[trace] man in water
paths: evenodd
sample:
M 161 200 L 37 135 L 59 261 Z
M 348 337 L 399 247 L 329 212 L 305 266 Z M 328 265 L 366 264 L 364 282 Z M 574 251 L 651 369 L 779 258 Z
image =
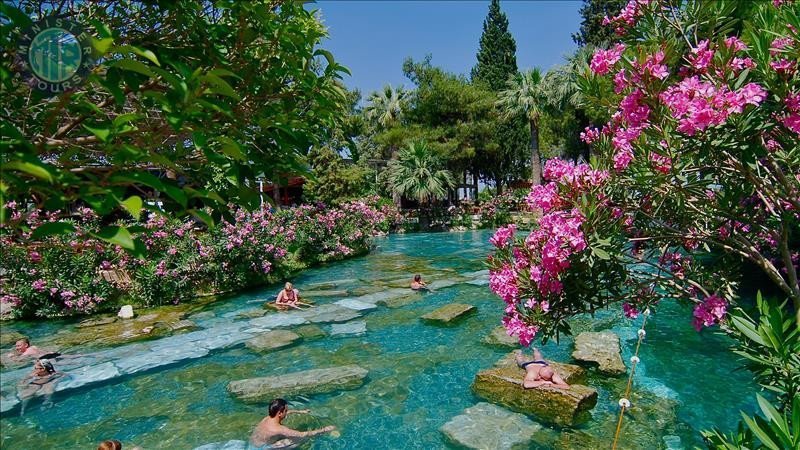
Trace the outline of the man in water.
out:
M 45 351 L 31 344 L 28 338 L 22 338 L 15 343 L 14 350 L 7 355 L 8 358 L 13 361 L 23 361 L 29 359 L 35 359 L 45 357 L 45 359 L 52 359 L 60 355 L 57 353 Z
M 563 380 L 543 358 L 538 349 L 534 348 L 533 351 L 534 356 L 532 360 L 526 361 L 521 352 L 518 352 L 515 359 L 518 366 L 526 371 L 526 374 L 523 381 L 523 387 L 526 389 L 536 388 L 542 386 L 550 386 L 562 389 L 569 389 L 570 386 Z
M 292 283 L 288 282 L 285 285 L 284 289 L 279 292 L 275 301 L 275 305 L 280 308 L 287 308 L 302 309 L 301 306 L 309 307 L 313 305 L 299 301 L 299 291 L 293 288 Z
M 411 289 L 413 290 L 417 290 L 428 289 L 426 284 L 423 280 L 422 282 L 422 278 L 420 274 L 416 274 L 413 279 L 411 283 Z
M 335 430 L 335 426 L 328 426 L 319 429 L 307 431 L 301 431 L 293 430 L 281 424 L 287 415 L 295 413 L 308 413 L 311 411 L 305 410 L 289 410 L 284 399 L 279 398 L 273 400 L 270 404 L 268 410 L 268 416 L 261 420 L 253 432 L 250 438 L 250 444 L 258 448 L 290 448 L 297 444 L 298 439 L 309 437 L 324 433 L 330 432 Z

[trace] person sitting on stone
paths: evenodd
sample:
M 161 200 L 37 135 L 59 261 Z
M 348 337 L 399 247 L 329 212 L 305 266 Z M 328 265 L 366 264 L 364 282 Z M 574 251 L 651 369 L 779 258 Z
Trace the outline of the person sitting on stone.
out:
M 284 399 L 278 398 L 272 400 L 268 408 L 268 416 L 261 420 L 253 432 L 250 438 L 250 444 L 258 448 L 289 448 L 297 444 L 298 439 L 305 438 L 329 432 L 336 430 L 334 426 L 328 426 L 318 429 L 307 431 L 296 431 L 281 424 L 288 414 L 301 413 L 309 413 L 309 410 L 288 410 L 287 403 Z
M 426 283 L 422 280 L 422 276 L 420 274 L 416 274 L 413 279 L 410 286 L 412 290 L 428 290 L 427 283 Z
M 63 373 L 56 371 L 53 365 L 49 360 L 39 359 L 34 364 L 33 371 L 19 382 L 18 389 L 18 397 L 22 401 L 21 408 L 21 415 L 24 414 L 25 408 L 28 402 L 35 396 L 44 396 L 44 407 L 52 406 L 52 396 L 59 378 L 64 377 Z
M 300 301 L 300 295 L 298 290 L 293 288 L 293 283 L 287 282 L 283 290 L 280 291 L 276 297 L 275 304 L 279 309 L 291 308 L 298 309 L 302 309 L 301 306 L 310 307 L 313 305 Z
M 29 338 L 22 338 L 15 343 L 14 350 L 7 355 L 8 358 L 13 361 L 24 361 L 30 359 L 36 359 L 40 358 L 47 359 L 53 359 L 61 355 L 56 352 L 50 352 L 39 348 L 31 344 Z
M 98 450 L 122 450 L 122 445 L 120 441 L 118 440 L 112 439 L 114 440 L 107 440 L 100 443 L 97 449 Z
M 569 389 L 570 386 L 555 372 L 548 362 L 544 360 L 538 349 L 533 348 L 533 360 L 526 361 L 521 352 L 518 352 L 515 359 L 518 366 L 526 371 L 522 386 L 526 389 L 536 388 L 542 386 L 550 386 L 562 389 Z

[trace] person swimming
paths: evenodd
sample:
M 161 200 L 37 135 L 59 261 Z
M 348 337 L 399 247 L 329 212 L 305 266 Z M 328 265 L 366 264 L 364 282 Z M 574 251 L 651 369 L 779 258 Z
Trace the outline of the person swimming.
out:
M 279 398 L 275 398 L 270 404 L 268 408 L 268 416 L 261 420 L 253 432 L 250 438 L 250 445 L 258 449 L 292 448 L 297 445 L 299 440 L 313 436 L 334 431 L 335 426 L 328 426 L 314 430 L 304 431 L 298 431 L 282 425 L 282 421 L 290 414 L 305 413 L 310 413 L 310 410 L 289 410 L 285 399 Z
M 422 280 L 422 276 L 420 274 L 416 274 L 413 279 L 410 286 L 412 290 L 428 290 L 427 283 L 426 283 Z
M 550 386 L 562 389 L 569 389 L 570 386 L 555 372 L 548 362 L 544 360 L 538 349 L 534 348 L 533 351 L 534 356 L 533 360 L 526 361 L 521 352 L 517 353 L 515 359 L 518 366 L 527 372 L 523 380 L 523 388 L 528 389 L 544 386 Z
M 34 396 L 44 396 L 44 407 L 53 406 L 52 397 L 58 379 L 65 375 L 57 371 L 49 360 L 39 359 L 34 363 L 33 371 L 19 382 L 18 389 L 18 397 L 22 401 L 21 408 L 21 415 L 23 415 L 27 404 Z
M 22 338 L 15 342 L 14 350 L 7 355 L 8 358 L 13 361 L 24 361 L 28 359 L 53 359 L 59 356 L 61 356 L 60 353 L 47 351 L 39 348 L 31 344 L 29 338 Z

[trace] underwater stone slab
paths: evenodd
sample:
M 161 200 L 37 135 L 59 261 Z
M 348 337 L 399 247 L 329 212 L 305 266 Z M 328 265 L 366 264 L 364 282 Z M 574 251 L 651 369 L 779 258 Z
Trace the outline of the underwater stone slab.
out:
M 485 402 L 481 402 L 465 410 L 463 414 L 455 417 L 444 425 L 440 429 L 449 439 L 458 445 L 471 449 L 500 450 L 509 450 L 513 448 L 521 448 L 530 442 L 534 436 L 542 427 L 521 414 L 515 413 Z
M 334 324 L 331 326 L 331 330 L 330 334 L 333 335 L 352 334 L 357 335 L 366 333 L 367 329 L 367 325 L 365 321 L 356 321 L 340 324 Z
M 483 342 L 484 342 L 490 345 L 510 347 L 519 347 L 519 342 L 518 338 L 508 335 L 505 328 L 500 326 L 493 329 L 489 334 L 484 337 Z
M 428 288 L 433 290 L 438 289 L 442 289 L 450 287 L 455 285 L 459 283 L 458 282 L 454 280 L 436 280 L 428 284 Z
M 477 307 L 467 304 L 453 303 L 444 306 L 422 316 L 421 319 L 428 322 L 447 324 L 451 323 L 462 317 L 475 311 Z
M 84 386 L 89 384 L 108 380 L 117 377 L 121 375 L 119 370 L 111 361 L 97 365 L 91 366 L 86 366 L 66 373 L 69 375 L 57 383 L 54 391 L 59 392 Z
M 348 295 L 346 290 L 321 290 L 305 290 L 301 292 L 301 297 L 307 297 L 311 298 L 316 297 L 343 297 Z
M 373 303 L 369 303 L 365 302 L 355 299 L 344 299 L 333 303 L 346 308 L 347 308 L 359 311 L 373 309 L 378 307 Z
M 362 385 L 368 373 L 366 369 L 353 365 L 349 365 L 290 373 L 275 376 L 238 380 L 228 383 L 227 389 L 230 394 L 245 402 L 266 402 L 276 397 L 291 397 L 297 395 L 310 395 L 357 388 Z
M 345 322 L 362 316 L 361 314 L 352 309 L 333 304 L 327 304 L 314 307 L 297 313 L 301 317 L 310 322 L 315 323 L 338 322 Z
M 599 371 L 611 375 L 618 375 L 626 373 L 627 369 L 621 357 L 620 341 L 618 335 L 609 331 L 602 332 L 584 332 L 577 335 L 574 341 L 575 349 L 572 354 L 573 358 L 579 361 L 597 363 Z
M 106 316 L 108 317 L 103 317 L 83 320 L 76 325 L 76 328 L 83 328 L 109 324 L 117 321 L 118 317 L 114 316 Z
M 206 444 L 196 448 L 193 450 L 247 450 L 249 444 L 245 441 L 239 440 L 230 440 L 232 441 L 214 443 Z
M 289 346 L 291 345 L 301 338 L 299 335 L 291 331 L 285 330 L 274 330 L 259 335 L 249 340 L 245 343 L 246 347 L 252 350 L 260 352 L 268 352 Z
M 570 389 L 561 389 L 549 386 L 543 386 L 532 389 L 525 389 L 522 385 L 525 371 L 516 367 L 505 366 L 481 371 L 476 376 L 472 385 L 473 392 L 490 402 L 504 406 L 514 411 L 534 416 L 538 419 L 561 426 L 572 426 L 587 418 L 584 413 L 593 408 L 597 402 L 597 392 L 589 387 L 572 383 Z
M 315 325 L 303 325 L 293 330 L 303 338 L 307 340 L 320 338 L 325 336 L 326 334 L 319 326 Z
M 367 303 L 379 303 L 386 300 L 403 296 L 408 294 L 413 291 L 411 291 L 410 287 L 408 288 L 395 288 L 367 294 L 357 297 L 359 301 Z
M 155 350 L 139 355 L 123 359 L 116 361 L 116 365 L 123 374 L 131 374 L 187 360 L 199 358 L 209 355 L 209 349 L 192 344 L 188 345 L 173 349 L 164 348 Z
M 292 311 L 290 312 L 269 314 L 265 316 L 250 320 L 248 324 L 253 327 L 268 329 L 298 325 L 304 324 L 309 322 L 296 311 Z
M 5 413 L 15 408 L 20 402 L 18 398 L 14 395 L 10 395 L 8 396 L 4 396 L 0 397 L 0 414 Z

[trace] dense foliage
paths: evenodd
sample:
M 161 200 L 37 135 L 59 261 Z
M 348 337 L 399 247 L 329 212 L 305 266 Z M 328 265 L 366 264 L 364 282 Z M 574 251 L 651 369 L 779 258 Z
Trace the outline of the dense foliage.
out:
M 144 306 L 181 302 L 199 294 L 241 289 L 248 286 L 278 281 L 309 265 L 340 259 L 368 251 L 372 235 L 389 232 L 402 219 L 393 206 L 380 203 L 377 197 L 345 203 L 336 209 L 320 205 L 308 205 L 275 211 L 264 209 L 253 211 L 232 207 L 233 219 L 207 231 L 197 221 L 170 219 L 154 214 L 143 225 L 149 232 L 144 240 L 145 250 L 143 256 L 133 256 L 118 246 L 88 237 L 98 225 L 98 216 L 85 207 L 68 221 L 77 229 L 77 237 L 50 236 L 31 246 L 23 245 L 7 236 L 1 238 L 5 256 L 0 260 L 3 284 L 0 290 L 0 302 L 11 303 L 14 317 L 48 317 L 85 314 L 112 308 L 122 301 Z M 35 230 L 57 219 L 58 214 L 28 216 L 26 225 Z M 21 213 L 11 203 L 8 208 L 14 216 Z
M 74 205 L 84 205 L 102 217 L 125 214 L 138 219 L 143 209 L 160 210 L 176 218 L 188 213 L 209 224 L 228 214 L 228 202 L 252 209 L 260 204 L 253 180 L 262 176 L 277 182 L 284 173 L 302 171 L 302 155 L 325 136 L 334 123 L 345 99 L 338 80 L 345 70 L 318 44 L 327 34 L 321 22 L 298 1 L 207 1 L 147 2 L 128 0 L 116 2 L 54 2 L 42 9 L 42 2 L 3 2 L 0 78 L 2 89 L 2 142 L 3 183 L 0 187 L 0 222 L 17 233 L 26 232 L 22 222 L 12 221 L 4 204 L 14 200 L 23 209 L 66 212 Z M 20 36 L 33 21 L 52 14 L 83 24 L 92 38 L 98 64 L 83 85 L 50 98 L 31 88 L 23 78 L 25 56 L 17 53 Z M 138 250 L 127 228 L 107 227 L 92 231 L 94 237 Z M 73 231 L 70 222 L 40 230 L 41 234 Z
M 550 160 L 544 168 L 545 185 L 534 187 L 527 199 L 529 206 L 544 213 L 536 229 L 526 237 L 516 236 L 514 226 L 501 228 L 491 240 L 498 249 L 490 259 L 490 288 L 506 302 L 504 325 L 527 346 L 538 333 L 546 338 L 569 330 L 566 318 L 619 304 L 626 317 L 635 318 L 644 310 L 657 310 L 660 302 L 673 300 L 692 305 L 690 323 L 698 330 L 719 324 L 742 342 L 736 352 L 748 359 L 758 381 L 776 394 L 772 400 L 758 399 L 764 417 L 744 415 L 739 434 L 705 433 L 710 446 L 717 448 L 794 448 L 800 440 L 797 395 L 800 347 L 797 336 L 800 319 L 800 84 L 800 5 L 794 2 L 680 1 L 630 0 L 617 15 L 605 18 L 620 40 L 594 52 L 589 67 L 576 79 L 588 112 L 607 123 L 586 129 L 580 135 L 598 154 L 592 165 Z M 746 301 L 738 306 L 742 268 L 762 272 L 770 295 L 786 298 L 786 302 L 759 300 L 754 320 L 746 312 Z

